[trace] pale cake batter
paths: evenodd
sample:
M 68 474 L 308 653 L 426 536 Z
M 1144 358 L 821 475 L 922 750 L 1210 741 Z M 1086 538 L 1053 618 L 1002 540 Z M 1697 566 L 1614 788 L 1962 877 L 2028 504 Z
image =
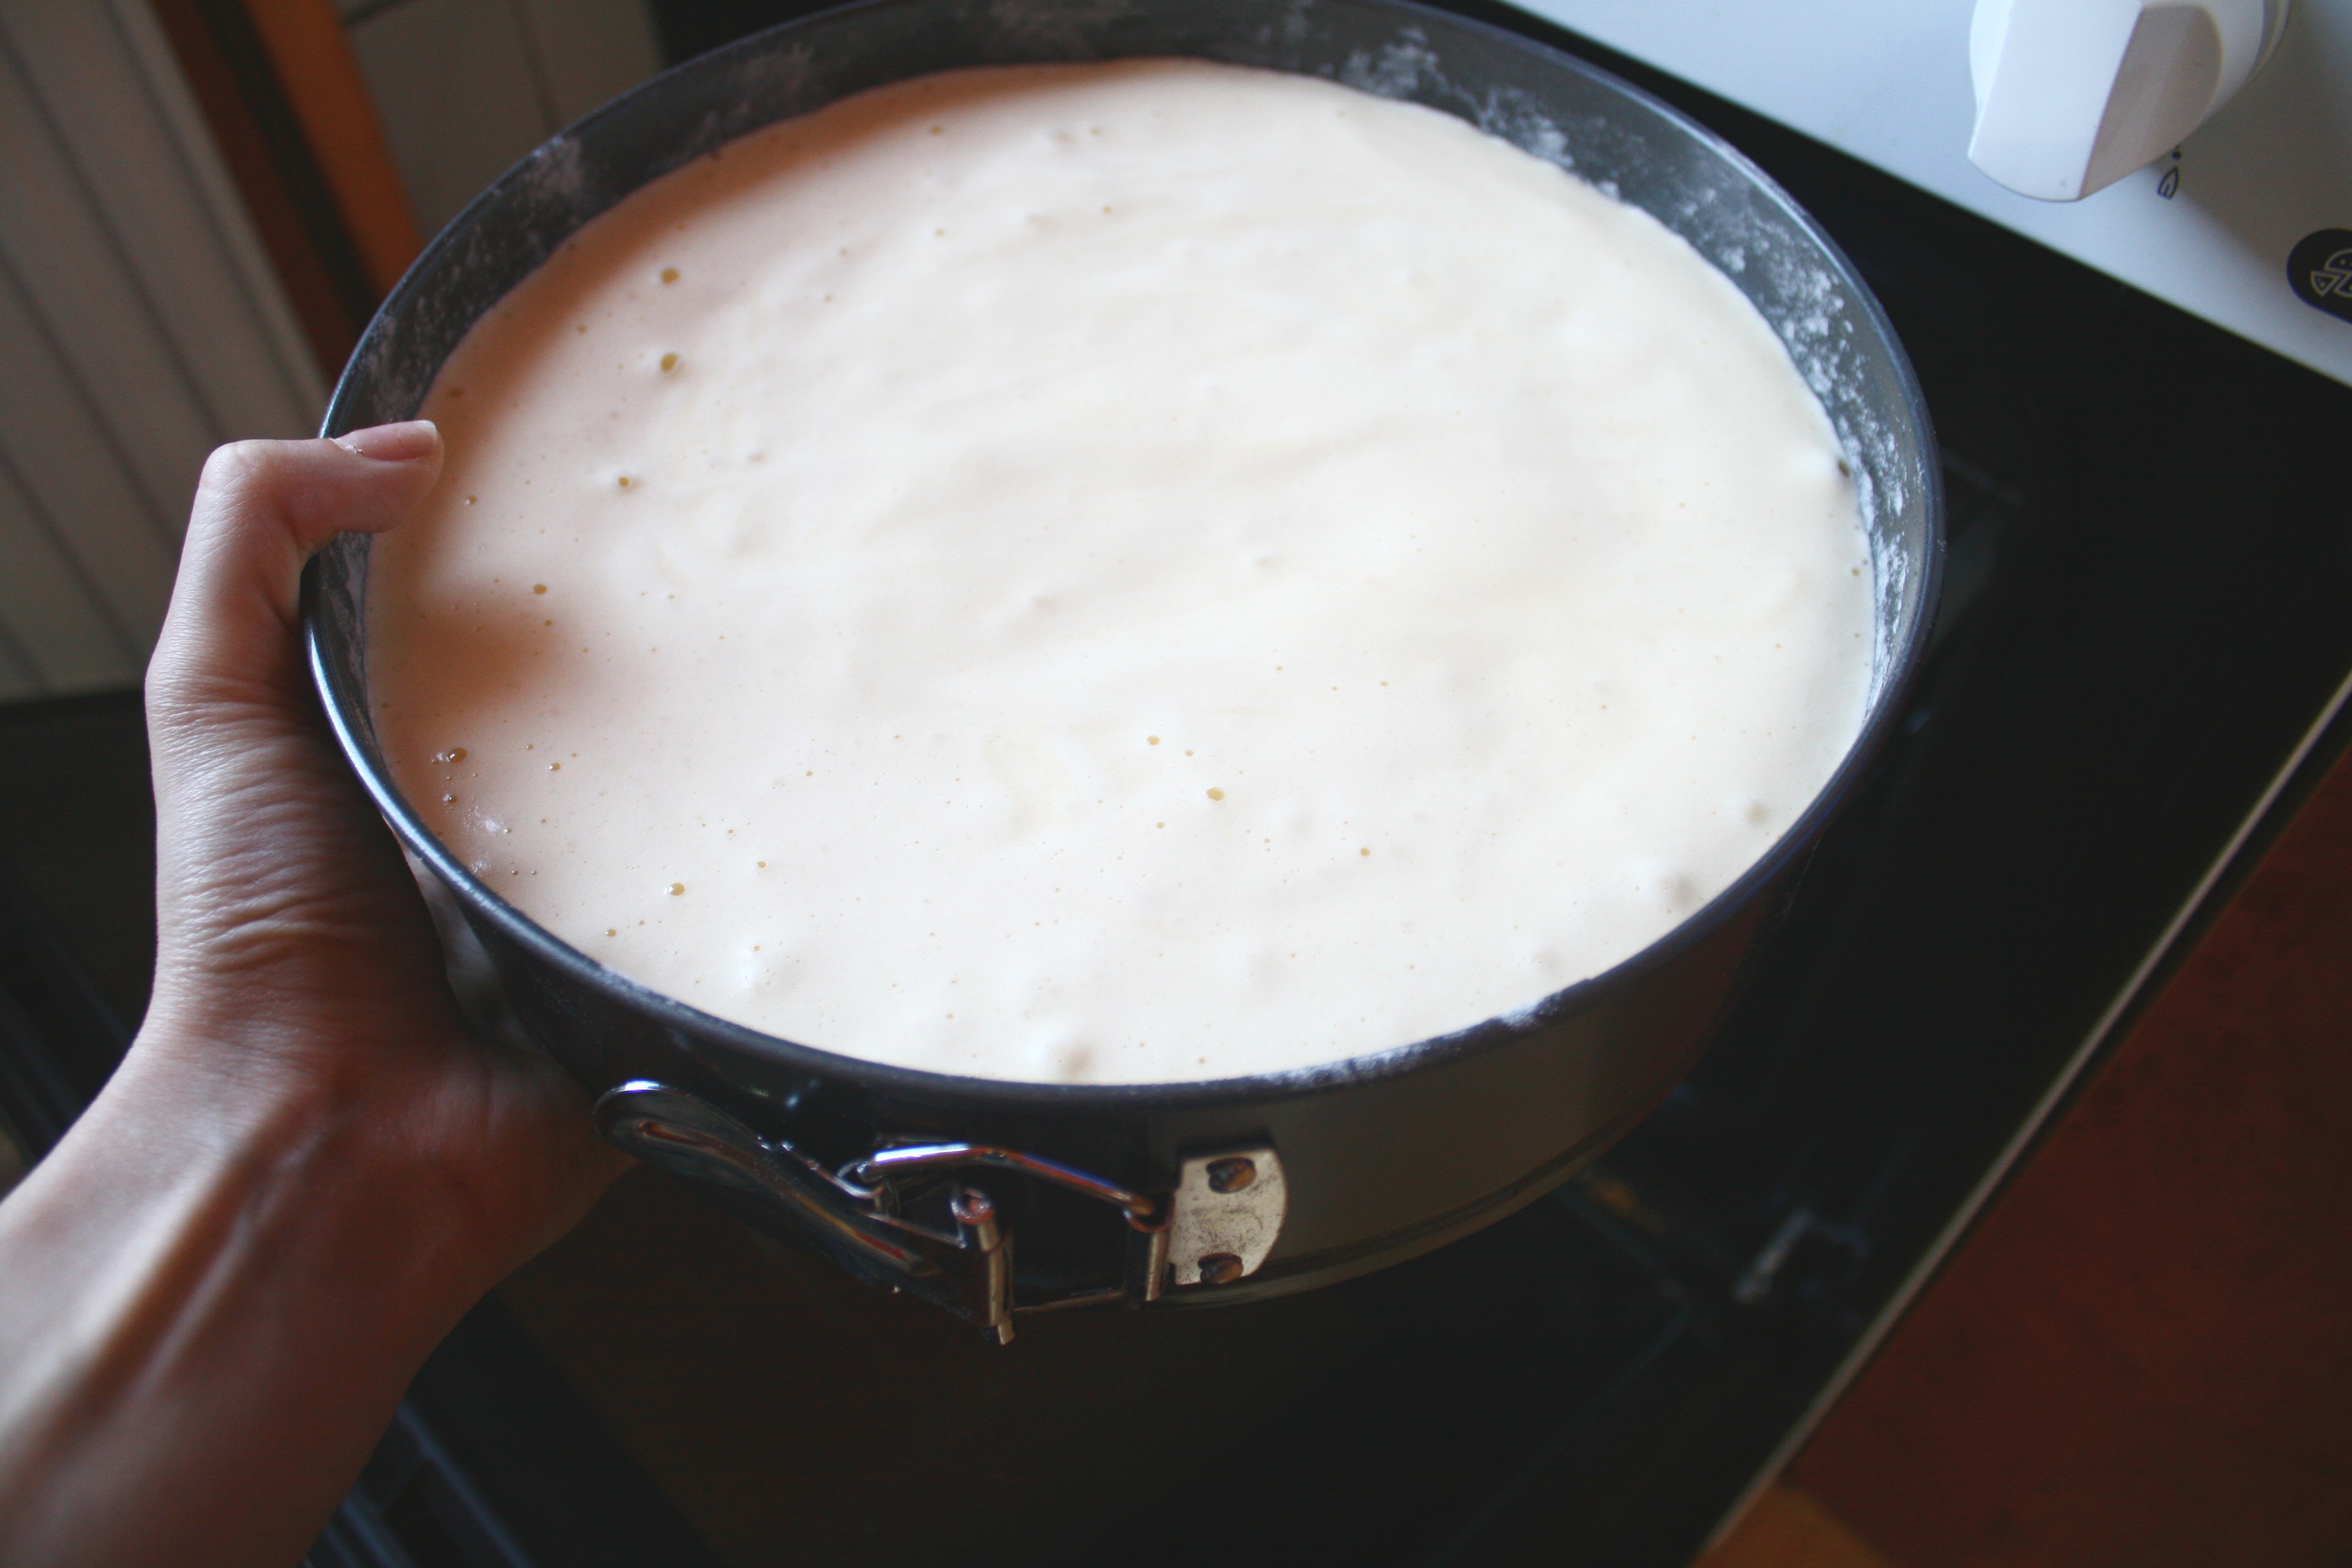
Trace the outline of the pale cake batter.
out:
M 1868 552 L 1832 432 L 1774 334 L 1733 287 L 1654 220 L 1447 116 L 1301 77 L 1166 61 L 959 73 L 881 89 L 748 137 L 642 191 L 589 226 L 476 326 L 422 409 L 447 437 L 448 469 L 418 521 L 375 544 L 369 669 L 380 733 L 404 791 L 492 889 L 593 959 L 709 1012 L 826 1050 L 950 1073 L 1080 1083 L 1210 1079 L 1299 1067 L 1404 1045 L 1515 1011 L 1634 953 L 1727 886 L 1785 830 L 1828 778 L 1862 721 L 1872 627 Z

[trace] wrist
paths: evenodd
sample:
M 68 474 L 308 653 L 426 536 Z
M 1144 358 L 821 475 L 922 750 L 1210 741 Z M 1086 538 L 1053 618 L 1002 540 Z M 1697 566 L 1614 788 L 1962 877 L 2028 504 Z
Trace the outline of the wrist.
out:
M 178 1185 L 236 1228 L 243 1268 L 305 1274 L 352 1297 L 362 1320 L 380 1320 L 379 1334 L 421 1340 L 420 1356 L 486 1289 L 520 1260 L 475 1190 L 478 1180 L 446 1154 L 446 1142 L 430 1127 L 429 1081 L 363 1048 L 324 1062 L 306 1059 L 298 1046 L 240 1038 L 167 1017 L 151 1018 L 107 1089 L 75 1130 L 75 1159 L 105 1165 L 113 1180 Z
M 144 1033 L 113 1082 L 0 1210 L 0 1251 L 11 1264 L 0 1285 L 0 1559 L 121 1563 L 293 1559 L 351 1482 L 425 1355 L 494 1278 L 497 1261 L 467 1221 L 466 1205 L 373 1126 L 368 1106 L 261 1069 L 232 1077 Z M 136 1510 L 120 1508 L 126 1487 L 142 1500 Z

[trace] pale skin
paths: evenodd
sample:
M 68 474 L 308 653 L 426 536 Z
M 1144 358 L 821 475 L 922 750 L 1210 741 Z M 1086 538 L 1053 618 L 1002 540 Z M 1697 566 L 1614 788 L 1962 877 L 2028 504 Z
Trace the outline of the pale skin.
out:
M 0 1561 L 12 1564 L 294 1564 L 350 1486 L 427 1352 L 488 1287 L 578 1221 L 625 1162 L 593 1135 L 582 1090 L 549 1060 L 468 1033 L 451 1001 L 426 914 L 398 851 L 325 731 L 300 654 L 296 602 L 301 563 L 337 531 L 396 528 L 432 486 L 442 463 L 438 432 L 422 421 L 317 441 L 243 443 L 218 450 L 205 467 L 167 621 L 145 683 L 158 820 L 158 963 L 152 1009 L 120 1071 L 65 1139 L 0 1206 Z

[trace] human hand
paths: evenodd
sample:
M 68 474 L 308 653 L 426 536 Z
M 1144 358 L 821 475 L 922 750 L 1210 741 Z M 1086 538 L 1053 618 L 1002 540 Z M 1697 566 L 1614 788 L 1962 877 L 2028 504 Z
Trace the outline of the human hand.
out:
M 302 563 L 338 530 L 376 532 L 399 525 L 436 479 L 442 456 L 437 430 L 415 422 L 314 442 L 247 442 L 215 453 L 199 488 L 177 584 L 146 687 L 158 819 L 158 971 L 149 1015 L 120 1070 L 67 1136 L 0 1206 L 0 1560 L 12 1564 L 283 1564 L 298 1558 L 351 1484 L 424 1357 L 484 1290 L 577 1220 L 625 1161 L 593 1134 L 583 1093 L 547 1058 L 467 1033 L 451 999 L 423 902 L 388 832 L 336 751 L 311 692 L 299 644 L 296 599 Z
M 386 827 L 352 777 L 320 718 L 299 639 L 297 600 L 301 564 L 337 531 L 379 532 L 402 523 L 439 475 L 439 433 L 422 422 L 377 427 L 331 441 L 238 443 L 213 454 L 197 496 L 177 585 L 146 686 L 159 839 L 157 975 L 142 1049 L 270 1079 L 272 1091 L 314 1100 L 317 1116 L 357 1115 L 420 1163 L 420 1178 L 452 1183 L 478 1221 L 498 1277 L 571 1226 L 625 1162 L 594 1135 L 579 1089 L 546 1058 L 468 1034 L 453 1005 L 424 904 Z

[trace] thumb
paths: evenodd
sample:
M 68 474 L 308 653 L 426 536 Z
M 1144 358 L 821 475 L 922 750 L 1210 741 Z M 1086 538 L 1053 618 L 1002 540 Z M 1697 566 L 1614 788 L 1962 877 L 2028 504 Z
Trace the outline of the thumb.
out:
M 301 678 L 294 629 L 301 570 L 309 556 L 339 531 L 379 532 L 400 524 L 427 492 L 441 470 L 442 445 L 436 426 L 425 420 L 361 430 L 334 440 L 248 441 L 223 447 L 211 454 L 198 488 L 173 595 L 147 680 L 151 716 L 167 721 L 215 702 L 290 698 Z

